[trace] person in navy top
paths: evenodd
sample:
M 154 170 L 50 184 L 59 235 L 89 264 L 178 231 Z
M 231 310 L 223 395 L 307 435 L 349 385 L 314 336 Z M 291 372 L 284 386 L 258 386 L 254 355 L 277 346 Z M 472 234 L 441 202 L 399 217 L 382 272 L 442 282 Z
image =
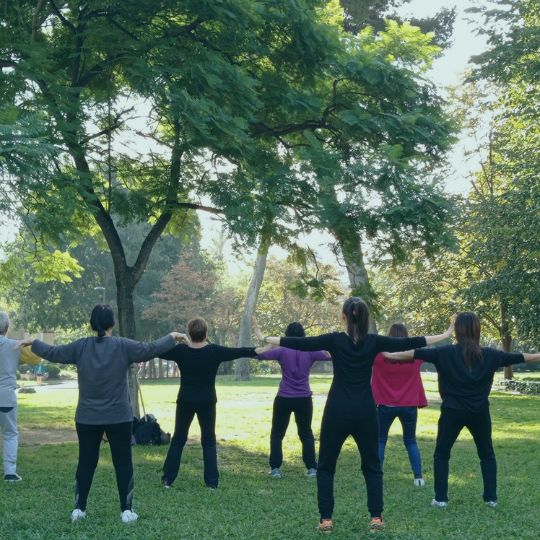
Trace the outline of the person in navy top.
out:
M 448 482 L 450 453 L 455 442 L 464 427 L 468 429 L 473 437 L 480 461 L 484 487 L 483 498 L 489 507 L 497 507 L 497 466 L 492 441 L 492 426 L 488 399 L 493 382 L 494 374 L 499 368 L 523 362 L 535 362 L 540 360 L 540 354 L 511 353 L 480 346 L 481 324 L 478 316 L 471 312 L 458 313 L 455 323 L 455 337 L 458 344 L 384 354 L 387 358 L 403 361 L 417 359 L 432 363 L 437 370 L 439 390 L 442 400 L 434 459 L 434 472 L 435 494 L 432 505 L 436 507 L 446 507 L 448 503 Z

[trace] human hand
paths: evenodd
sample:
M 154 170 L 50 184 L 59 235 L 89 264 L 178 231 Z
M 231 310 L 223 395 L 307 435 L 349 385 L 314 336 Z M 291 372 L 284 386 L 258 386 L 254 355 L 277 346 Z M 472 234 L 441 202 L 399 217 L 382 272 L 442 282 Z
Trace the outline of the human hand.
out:
M 454 313 L 451 317 L 450 322 L 449 328 L 447 329 L 446 333 L 448 337 L 451 337 L 453 333 L 455 324 L 457 318 L 457 314 Z
M 15 345 L 14 350 L 19 350 L 23 348 L 24 347 L 31 346 L 33 343 L 34 342 L 34 338 L 27 338 L 22 340 L 21 340 Z
M 189 337 L 184 333 L 175 332 L 171 332 L 170 335 L 178 342 L 184 342 L 189 345 L 191 345 L 191 341 Z

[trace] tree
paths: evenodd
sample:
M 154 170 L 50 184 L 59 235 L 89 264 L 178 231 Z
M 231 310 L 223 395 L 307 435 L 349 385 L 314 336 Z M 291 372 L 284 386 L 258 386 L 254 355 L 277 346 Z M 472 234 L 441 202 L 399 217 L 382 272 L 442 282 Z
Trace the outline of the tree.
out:
M 463 85 L 456 99 L 460 105 L 455 114 L 461 116 L 465 135 L 476 143 L 467 153 L 479 156 L 480 166 L 471 178 L 471 190 L 466 200 L 462 202 L 454 230 L 458 245 L 455 250 L 444 253 L 428 261 L 418 252 L 413 254 L 409 265 L 385 269 L 379 277 L 382 291 L 381 299 L 390 310 L 386 323 L 397 317 L 413 321 L 416 331 L 434 331 L 433 325 L 440 326 L 448 312 L 467 309 L 478 312 L 484 323 L 483 332 L 488 339 L 499 341 L 504 350 L 510 351 L 516 338 L 523 345 L 531 343 L 537 321 L 532 316 L 540 284 L 539 275 L 535 268 L 538 261 L 536 242 L 538 238 L 531 209 L 539 203 L 533 190 L 525 189 L 520 179 L 523 170 L 509 151 L 507 134 L 515 134 L 516 122 L 515 107 L 509 115 L 507 96 L 500 98 L 495 87 L 479 83 Z M 512 378 L 512 368 L 505 368 L 505 378 Z
M 212 259 L 207 254 L 191 247 L 183 252 L 178 262 L 163 276 L 158 290 L 152 294 L 152 303 L 144 309 L 142 316 L 144 320 L 151 320 L 177 328 L 185 328 L 189 320 L 195 317 L 204 317 L 209 325 L 209 340 L 222 344 L 229 345 L 235 344 L 240 317 L 239 315 L 242 301 L 242 290 L 234 287 L 230 278 L 226 273 L 224 265 L 218 260 Z
M 395 10 L 399 7 L 408 4 L 411 0 L 340 0 L 345 12 L 345 28 L 351 32 L 357 32 L 368 26 L 378 30 L 384 29 L 385 21 L 389 19 L 403 22 L 403 18 L 398 15 Z M 455 8 L 443 8 L 433 17 L 422 19 L 411 18 L 407 21 L 420 28 L 424 33 L 434 32 L 436 43 L 442 46 L 447 46 L 450 42 L 452 35 L 456 12 Z
M 334 268 L 328 265 L 320 265 L 318 269 L 317 284 L 324 283 L 323 290 L 311 287 L 309 281 L 306 283 L 304 271 L 291 260 L 285 261 L 272 258 L 268 262 L 267 276 L 262 286 L 257 305 L 257 316 L 264 331 L 272 335 L 283 335 L 285 329 L 290 322 L 298 321 L 303 325 L 308 334 L 317 334 L 336 330 L 341 327 L 340 314 L 341 305 L 339 301 L 344 295 Z
M 253 208 L 237 202 L 251 199 L 248 183 L 241 183 L 243 170 L 251 177 L 263 149 L 273 161 L 281 160 L 292 176 L 300 177 L 301 165 L 328 150 L 337 149 L 345 158 L 353 148 L 360 164 L 367 148 L 376 147 L 375 155 L 411 167 L 416 155 L 435 161 L 446 149 L 450 127 L 434 89 L 420 80 L 417 68 L 435 51 L 417 29 L 391 22 L 387 32 L 376 36 L 367 31 L 359 37 L 343 35 L 338 3 L 273 1 L 185 2 L 170 0 L 158 3 L 94 1 L 34 4 L 28 1 L 7 4 L 0 21 L 6 30 L 0 38 L 4 106 L 18 107 L 21 115 L 40 110 L 47 139 L 56 150 L 36 175 L 16 177 L 10 186 L 25 208 L 36 215 L 36 224 L 49 241 L 80 241 L 87 231 L 97 227 L 105 239 L 112 258 L 116 284 L 120 333 L 135 336 L 134 290 L 143 275 L 154 245 L 167 227 L 181 227 L 183 217 L 190 208 L 222 213 L 234 233 L 250 238 L 261 231 L 252 221 Z M 140 222 L 152 224 L 134 260 L 129 261 L 117 226 Z M 147 100 L 151 108 L 151 124 L 142 131 L 132 122 L 133 100 Z M 215 188 L 229 169 L 234 189 Z M 303 175 L 301 186 L 310 192 L 318 192 L 310 175 Z M 144 144 L 125 150 L 120 143 L 142 136 Z M 196 202 L 209 195 L 214 208 Z M 286 207 L 290 200 L 270 202 Z
M 540 274 L 538 270 L 538 242 L 540 238 L 540 229 L 537 210 L 540 203 L 538 168 L 540 161 L 539 143 L 540 133 L 538 121 L 540 117 L 540 87 L 538 47 L 540 43 L 540 15 L 537 2 L 529 0 L 504 0 L 496 3 L 496 9 L 476 9 L 485 17 L 481 30 L 487 35 L 489 47 L 485 53 L 475 58 L 477 66 L 473 77 L 486 81 L 494 87 L 497 95 L 497 111 L 495 137 L 495 172 L 503 181 L 500 188 L 508 233 L 508 248 L 511 252 L 507 264 L 508 285 L 512 292 L 515 308 L 510 310 L 510 315 L 514 321 L 520 338 L 532 343 L 540 337 L 539 308 Z
M 68 235 L 71 241 L 96 224 L 105 239 L 113 261 L 121 335 L 136 337 L 133 293 L 146 268 L 153 246 L 176 214 L 189 208 L 216 211 L 194 202 L 190 193 L 204 172 L 200 162 L 211 153 L 235 160 L 249 149 L 253 137 L 267 129 L 262 121 L 271 111 L 280 113 L 288 87 L 302 80 L 337 49 L 329 28 L 318 19 L 319 3 L 261 2 L 253 5 L 239 0 L 226 3 L 165 1 L 158 3 L 142 3 L 131 0 L 80 2 L 27 2 L 7 3 L 0 16 L 0 25 L 5 29 L 0 40 L 3 91 L 1 107 L 18 108 L 21 115 L 42 111 L 44 132 L 57 152 L 39 167 L 40 174 L 16 176 L 10 188 L 24 206 L 37 215 L 39 227 L 55 242 Z M 124 141 L 139 131 L 129 123 L 133 106 L 125 102 L 130 97 L 150 100 L 155 123 L 144 135 L 145 145 L 157 140 L 159 151 L 136 156 L 113 146 L 113 138 L 122 128 Z M 147 222 L 153 223 L 133 262 L 128 261 L 117 223 Z M 287 71 L 291 81 L 274 72 L 277 64 Z M 137 413 L 137 395 L 132 390 L 132 402 Z
M 17 307 L 18 323 L 30 332 L 47 331 L 58 333 L 65 332 L 86 336 L 90 307 L 103 299 L 116 308 L 116 294 L 113 270 L 109 254 L 98 238 L 90 238 L 75 247 L 64 246 L 66 251 L 54 250 L 36 253 L 32 236 L 23 228 L 16 241 L 5 247 L 9 257 L 0 265 L 0 277 L 5 289 L 3 296 Z M 134 299 L 137 315 L 137 324 L 140 334 L 146 338 L 154 338 L 171 330 L 169 324 L 154 324 L 140 318 L 141 311 L 153 301 L 151 295 L 158 289 L 162 278 L 177 260 L 183 249 L 193 249 L 192 244 L 196 244 L 197 224 L 192 223 L 192 238 L 181 238 L 163 235 L 157 243 Z M 150 226 L 142 224 L 130 226 L 129 230 L 120 229 L 128 256 L 133 255 Z M 102 286 L 104 291 L 95 289 Z

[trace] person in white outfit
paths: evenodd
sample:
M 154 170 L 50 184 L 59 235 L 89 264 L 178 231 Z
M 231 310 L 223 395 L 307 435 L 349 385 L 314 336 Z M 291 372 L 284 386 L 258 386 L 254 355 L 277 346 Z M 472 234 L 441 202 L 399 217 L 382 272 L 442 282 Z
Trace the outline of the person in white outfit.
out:
M 19 342 L 5 337 L 9 326 L 9 318 L 6 312 L 0 312 L 0 428 L 3 438 L 3 451 L 4 481 L 9 482 L 17 482 L 23 480 L 17 473 L 17 463 L 18 441 L 16 383 L 16 374 L 21 358 L 25 363 L 38 364 L 40 359 L 28 350 L 21 351 L 17 346 Z

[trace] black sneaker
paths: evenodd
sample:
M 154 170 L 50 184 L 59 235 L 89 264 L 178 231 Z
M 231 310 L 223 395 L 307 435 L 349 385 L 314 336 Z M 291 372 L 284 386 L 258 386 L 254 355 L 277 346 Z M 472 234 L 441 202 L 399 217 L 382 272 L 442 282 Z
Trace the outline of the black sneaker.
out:
M 4 477 L 4 481 L 13 483 L 22 481 L 22 477 L 20 476 L 16 473 L 12 474 L 5 474 Z

